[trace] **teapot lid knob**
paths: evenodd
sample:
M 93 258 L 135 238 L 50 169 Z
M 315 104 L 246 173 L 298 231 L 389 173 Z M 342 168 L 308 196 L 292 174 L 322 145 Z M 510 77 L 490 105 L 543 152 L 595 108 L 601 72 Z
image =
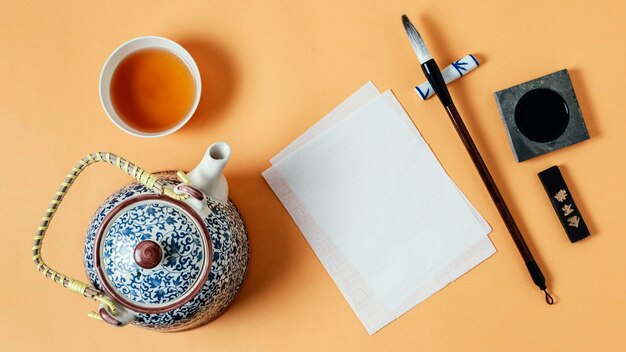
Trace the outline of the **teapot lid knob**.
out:
M 136 264 L 142 268 L 147 269 L 151 269 L 157 266 L 161 262 L 163 255 L 163 250 L 159 244 L 151 240 L 145 240 L 139 243 L 138 243 L 134 250 L 133 256 Z

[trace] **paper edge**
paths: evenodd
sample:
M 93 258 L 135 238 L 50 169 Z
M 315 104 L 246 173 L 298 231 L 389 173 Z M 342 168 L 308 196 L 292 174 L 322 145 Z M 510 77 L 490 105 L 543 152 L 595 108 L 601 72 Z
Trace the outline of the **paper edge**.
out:
M 366 105 L 370 101 L 376 97 L 380 96 L 380 92 L 371 81 L 368 81 L 355 92 L 312 126 L 277 154 L 270 160 L 270 164 L 275 164 L 282 160 L 293 152 L 319 135 L 355 111 Z

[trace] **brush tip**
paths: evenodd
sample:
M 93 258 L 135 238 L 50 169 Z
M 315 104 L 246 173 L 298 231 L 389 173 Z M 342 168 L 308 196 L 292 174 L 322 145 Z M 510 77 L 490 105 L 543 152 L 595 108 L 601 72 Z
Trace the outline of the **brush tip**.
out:
M 433 58 L 429 52 L 421 36 L 417 30 L 406 15 L 402 15 L 402 19 L 405 30 L 413 48 L 421 64 Z

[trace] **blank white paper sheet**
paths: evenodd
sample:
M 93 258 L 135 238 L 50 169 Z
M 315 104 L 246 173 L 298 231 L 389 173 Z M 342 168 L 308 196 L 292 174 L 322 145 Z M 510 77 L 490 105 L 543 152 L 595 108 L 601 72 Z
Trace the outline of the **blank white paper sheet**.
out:
M 262 174 L 285 207 L 356 314 L 371 335 L 493 254 L 495 250 L 487 236 L 491 229 L 446 173 L 393 94 L 389 91 L 382 94 L 369 82 L 270 161 L 274 164 Z

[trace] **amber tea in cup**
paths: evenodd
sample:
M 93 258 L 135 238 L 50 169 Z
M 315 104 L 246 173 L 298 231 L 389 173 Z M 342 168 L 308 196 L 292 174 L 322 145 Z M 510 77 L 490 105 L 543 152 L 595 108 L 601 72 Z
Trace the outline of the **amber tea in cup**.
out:
M 160 132 L 174 127 L 184 119 L 193 106 L 196 94 L 194 79 L 186 64 L 175 54 L 165 49 L 153 48 L 147 48 L 132 53 L 123 59 L 118 65 L 112 76 L 110 91 L 112 103 L 117 113 L 126 124 L 135 129 L 147 132 Z
M 103 106 L 111 119 L 118 127 L 131 134 L 144 137 L 153 137 L 165 135 L 176 131 L 190 119 L 198 104 L 200 93 L 200 77 L 196 64 L 188 53 L 177 43 L 161 37 L 142 37 L 130 41 L 119 47 L 110 57 L 103 69 L 100 84 L 100 94 Z

